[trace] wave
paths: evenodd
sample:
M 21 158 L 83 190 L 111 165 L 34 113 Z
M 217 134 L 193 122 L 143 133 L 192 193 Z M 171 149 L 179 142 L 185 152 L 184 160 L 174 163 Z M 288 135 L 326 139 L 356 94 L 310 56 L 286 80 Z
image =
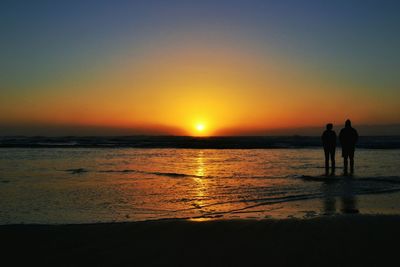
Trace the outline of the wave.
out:
M 248 178 L 253 179 L 273 179 L 292 178 L 292 175 L 270 175 L 272 176 L 260 175 L 261 176 L 253 175 L 249 176 L 245 175 L 219 176 L 217 177 L 209 175 L 200 175 L 180 173 L 170 172 L 157 172 L 147 171 L 132 169 L 125 169 L 121 170 L 99 170 L 94 172 L 103 173 L 138 173 L 154 175 L 160 176 L 177 177 L 201 178 L 205 179 L 208 178 L 213 178 L 226 179 L 237 178 L 244 179 Z M 68 172 L 72 174 L 78 174 L 90 172 L 90 170 L 83 168 L 77 168 L 75 169 L 68 169 L 62 171 Z
M 184 177 L 201 178 L 211 178 L 211 176 L 194 175 L 188 174 L 178 173 L 160 172 L 146 172 L 149 174 L 159 175 L 161 176 L 178 177 Z
M 126 169 L 122 170 L 102 170 L 97 172 L 106 173 L 139 173 L 155 175 L 161 176 L 176 177 L 183 177 L 202 178 L 211 178 L 211 176 L 207 176 L 188 174 L 181 173 L 167 172 L 155 172 L 138 170 L 130 169 Z
M 142 171 L 127 169 L 123 170 L 102 170 L 96 172 L 105 173 L 139 173 Z
M 68 169 L 63 171 L 68 172 L 72 174 L 77 174 L 89 172 L 87 169 L 81 168 L 77 168 L 73 169 Z
M 74 136 L 60 137 L 43 137 L 39 136 L 33 137 L 27 137 L 23 136 L 15 137 L 10 136 L 0 137 L 0 147 L 44 147 L 48 148 L 55 147 L 93 147 L 116 148 L 122 148 L 126 147 L 133 148 L 176 148 L 229 149 L 262 149 L 285 148 L 306 148 L 321 147 L 320 137 L 314 136 L 295 136 L 249 136 L 235 137 L 231 136 L 221 137 L 208 137 L 204 138 L 184 136 L 130 136 L 108 137 L 78 137 Z M 359 141 L 357 147 L 361 148 L 380 149 L 400 149 L 400 136 L 361 136 Z
M 328 178 L 328 180 L 335 180 L 335 183 L 327 183 L 323 186 L 312 189 L 308 188 L 304 188 L 305 192 L 295 193 L 290 193 L 290 190 L 284 190 L 282 192 L 287 194 L 283 196 L 280 194 L 272 194 L 267 197 L 259 197 L 243 199 L 237 199 L 229 201 L 216 202 L 203 205 L 198 205 L 194 207 L 182 210 L 177 210 L 176 212 L 191 210 L 202 210 L 202 216 L 213 216 L 218 215 L 239 213 L 254 212 L 253 208 L 264 207 L 270 207 L 275 204 L 299 201 L 321 199 L 334 198 L 338 197 L 346 199 L 353 198 L 354 200 L 357 196 L 366 195 L 373 195 L 400 192 L 400 176 L 389 176 L 387 177 L 367 177 L 350 179 L 347 177 L 340 177 Z M 218 211 L 218 207 L 230 204 L 241 204 L 248 204 L 243 207 L 234 208 L 229 210 Z M 302 176 L 301 178 L 309 182 L 319 182 L 323 181 L 321 177 Z M 266 193 L 261 188 L 258 193 L 261 194 Z M 213 208 L 213 210 L 208 210 L 209 208 Z M 327 177 L 322 178 L 327 179 Z M 216 209 L 217 211 L 212 211 Z
M 305 181 L 313 181 L 320 182 L 335 181 L 356 182 L 364 181 L 367 182 L 378 182 L 391 183 L 400 184 L 400 176 L 373 176 L 369 177 L 347 176 L 327 176 L 321 175 L 321 176 L 299 175 L 291 175 L 292 178 L 301 179 Z
M 215 207 L 220 205 L 240 203 L 253 203 L 244 207 L 227 210 L 219 211 L 208 211 L 204 210 L 200 217 L 217 216 L 221 216 L 227 214 L 247 213 L 251 213 L 256 212 L 252 209 L 260 207 L 270 207 L 275 204 L 286 203 L 290 202 L 299 201 L 318 199 L 323 199 L 328 197 L 325 192 L 319 192 L 317 193 L 303 194 L 291 195 L 279 198 L 275 197 L 256 199 L 251 199 L 234 201 L 215 203 L 210 204 L 187 209 L 186 210 L 204 209 L 204 208 Z M 377 190 L 369 189 L 371 190 L 364 190 L 361 192 L 355 193 L 351 197 L 355 198 L 360 195 L 367 195 L 382 194 L 389 193 L 400 192 L 400 187 L 396 188 L 389 188 Z M 348 195 L 342 195 L 329 195 L 329 197 L 349 197 Z M 260 210 L 257 211 L 262 212 L 266 210 L 264 209 Z M 185 210 L 178 210 L 176 212 L 180 212 Z

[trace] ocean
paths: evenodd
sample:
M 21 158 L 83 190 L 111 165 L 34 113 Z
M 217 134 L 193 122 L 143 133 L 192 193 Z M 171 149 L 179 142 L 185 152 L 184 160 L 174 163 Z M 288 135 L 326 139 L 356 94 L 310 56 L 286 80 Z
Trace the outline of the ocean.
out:
M 29 223 L 83 223 L 150 220 L 180 218 L 197 220 L 246 218 L 259 219 L 271 217 L 312 216 L 350 212 L 364 212 L 357 205 L 357 199 L 364 196 L 389 195 L 400 191 L 400 177 L 398 168 L 400 160 L 400 149 L 382 149 L 358 148 L 356 152 L 356 171 L 353 177 L 340 176 L 343 171 L 339 147 L 337 151 L 337 175 L 325 177 L 323 152 L 320 147 L 278 148 L 270 149 L 244 148 L 238 149 L 168 148 L 143 148 L 112 146 L 108 147 L 83 147 L 78 145 L 69 147 L 55 145 L 4 147 L 0 148 L 0 224 Z M 342 209 L 331 209 L 336 200 L 342 203 Z M 392 205 L 391 213 L 400 213 L 400 208 Z

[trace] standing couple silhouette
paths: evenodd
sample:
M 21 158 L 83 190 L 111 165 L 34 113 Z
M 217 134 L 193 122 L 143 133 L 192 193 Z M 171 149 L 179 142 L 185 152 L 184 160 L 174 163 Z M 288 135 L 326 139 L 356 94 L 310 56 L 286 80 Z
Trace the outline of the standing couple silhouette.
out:
M 344 175 L 348 175 L 348 161 L 350 161 L 350 174 L 354 174 L 354 160 L 355 144 L 357 143 L 359 135 L 355 129 L 351 126 L 351 122 L 348 118 L 345 123 L 345 127 L 341 130 L 339 135 L 339 139 L 342 149 L 342 156 L 344 160 Z M 335 175 L 335 161 L 336 141 L 337 137 L 335 131 L 332 130 L 333 126 L 332 122 L 326 125 L 326 129 L 323 133 L 321 137 L 325 155 L 325 174 L 329 176 L 329 159 L 331 160 L 332 168 L 331 175 Z

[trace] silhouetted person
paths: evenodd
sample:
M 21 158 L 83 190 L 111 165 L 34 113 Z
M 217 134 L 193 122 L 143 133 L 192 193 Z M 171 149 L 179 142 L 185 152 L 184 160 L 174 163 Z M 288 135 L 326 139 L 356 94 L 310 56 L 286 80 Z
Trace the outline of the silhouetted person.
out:
M 323 133 L 321 137 L 325 155 L 325 174 L 328 175 L 329 173 L 329 158 L 331 159 L 332 169 L 332 174 L 336 173 L 335 172 L 335 159 L 336 141 L 337 137 L 335 131 L 332 130 L 333 125 L 330 123 L 326 125 L 326 129 Z
M 350 120 L 346 120 L 345 124 L 345 128 L 343 128 L 340 132 L 339 137 L 342 148 L 342 156 L 344 159 L 344 174 L 347 175 L 348 171 L 348 159 L 350 159 L 350 173 L 352 174 L 354 171 L 354 159 L 355 145 L 357 142 L 359 137 L 357 131 L 351 126 L 351 122 Z

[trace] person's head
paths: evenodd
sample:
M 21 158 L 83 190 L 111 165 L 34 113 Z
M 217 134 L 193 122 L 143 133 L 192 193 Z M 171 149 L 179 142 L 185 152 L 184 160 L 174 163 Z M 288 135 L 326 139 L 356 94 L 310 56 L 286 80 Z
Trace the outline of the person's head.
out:
M 348 118 L 345 123 L 345 127 L 351 127 L 351 122 Z
M 328 130 L 332 130 L 333 126 L 333 124 L 332 123 L 328 123 L 327 125 L 326 123 L 326 129 Z

